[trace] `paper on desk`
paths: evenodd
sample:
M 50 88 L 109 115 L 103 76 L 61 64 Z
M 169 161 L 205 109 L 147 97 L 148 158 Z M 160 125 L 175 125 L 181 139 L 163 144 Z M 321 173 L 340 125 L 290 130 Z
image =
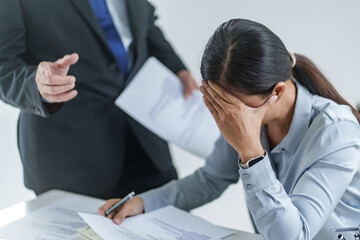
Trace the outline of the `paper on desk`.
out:
M 202 100 L 202 95 L 200 91 L 196 90 L 191 98 L 186 100 L 183 96 L 183 87 L 178 77 L 169 70 L 154 57 L 148 59 L 141 69 L 124 91 L 114 103 L 137 121 L 160 137 L 185 149 L 203 158 L 207 157 L 211 152 L 217 139 L 220 134 L 215 122 Z
M 78 216 L 77 211 L 80 211 L 95 214 L 97 210 L 105 201 L 96 199 L 86 198 L 79 196 L 70 196 L 61 199 L 53 203 L 39 209 L 31 213 L 25 217 L 1 228 L 0 229 L 0 239 L 3 238 L 10 240 L 66 240 L 83 239 L 77 231 L 79 228 L 87 226 L 81 217 Z
M 220 239 L 234 233 L 232 231 L 216 226 L 202 219 L 172 206 L 168 206 L 163 208 L 147 213 L 125 219 L 122 224 L 118 226 L 113 223 L 110 219 L 96 215 L 82 213 L 78 213 L 90 226 L 97 234 L 105 240 L 116 240 L 120 239 L 125 240 L 155 240 L 176 240 L 180 239 L 193 240 L 207 240 Z
M 78 232 L 87 239 L 92 240 L 104 240 L 95 232 L 94 232 L 92 228 L 88 226 L 86 227 L 85 227 L 78 229 Z

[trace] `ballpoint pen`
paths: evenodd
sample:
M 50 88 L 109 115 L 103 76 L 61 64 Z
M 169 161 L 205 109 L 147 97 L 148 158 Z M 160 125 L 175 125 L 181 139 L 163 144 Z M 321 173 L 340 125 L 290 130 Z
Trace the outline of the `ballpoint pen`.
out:
M 133 192 L 132 192 L 127 195 L 127 196 L 120 200 L 114 205 L 109 209 L 106 211 L 105 216 L 108 216 L 112 211 L 126 203 L 127 201 L 134 197 L 135 193 Z

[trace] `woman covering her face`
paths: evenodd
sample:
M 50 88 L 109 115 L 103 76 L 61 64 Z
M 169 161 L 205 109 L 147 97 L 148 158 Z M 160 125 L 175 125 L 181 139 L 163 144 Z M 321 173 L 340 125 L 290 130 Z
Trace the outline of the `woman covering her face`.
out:
M 205 103 L 214 118 L 222 134 L 205 166 L 186 178 L 171 182 L 163 186 L 140 195 L 129 201 L 121 208 L 108 216 L 118 224 L 126 217 L 150 211 L 170 204 L 185 210 L 196 208 L 219 197 L 230 184 L 237 182 L 240 176 L 243 184 L 248 207 L 257 229 L 264 239 L 332 239 L 332 228 L 355 226 L 360 223 L 360 138 L 359 115 L 339 94 L 314 64 L 305 56 L 289 53 L 280 39 L 266 27 L 258 23 L 241 19 L 235 19 L 221 25 L 212 36 L 207 45 L 202 58 L 201 71 L 204 80 L 201 89 Z M 101 215 L 118 200 L 114 199 L 109 201 L 98 210 Z

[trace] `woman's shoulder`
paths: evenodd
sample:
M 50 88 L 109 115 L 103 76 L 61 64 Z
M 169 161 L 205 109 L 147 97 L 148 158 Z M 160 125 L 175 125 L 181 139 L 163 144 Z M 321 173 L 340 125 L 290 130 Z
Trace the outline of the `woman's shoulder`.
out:
M 360 126 L 350 107 L 345 105 L 340 105 L 331 100 L 314 95 L 313 97 L 312 116 L 309 127 L 306 134 L 307 146 L 311 146 L 319 150 L 312 152 L 323 156 L 316 156 L 318 157 L 322 157 L 333 152 L 351 147 L 355 149 L 360 149 Z
M 360 149 L 360 126 L 356 118 L 349 107 L 344 105 L 340 105 L 328 99 L 314 99 L 312 120 L 302 142 L 302 150 L 307 149 L 307 162 L 306 166 L 308 167 L 319 161 L 325 162 L 334 165 L 334 164 L 344 166 L 352 166 L 357 169 L 359 165 Z
M 353 123 L 355 128 L 360 128 L 359 123 L 357 120 L 350 107 L 346 105 L 341 105 L 329 99 L 315 95 L 313 95 L 312 108 L 312 123 L 314 121 L 323 123 L 325 126 L 333 124 L 339 122 L 348 121 Z

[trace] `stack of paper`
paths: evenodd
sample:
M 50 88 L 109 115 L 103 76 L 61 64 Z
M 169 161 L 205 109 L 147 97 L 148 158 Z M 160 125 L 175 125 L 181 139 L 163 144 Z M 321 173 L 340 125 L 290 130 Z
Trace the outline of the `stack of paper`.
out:
M 177 240 L 181 239 L 192 240 L 206 240 L 221 239 L 234 233 L 232 231 L 216 226 L 198 217 L 192 215 L 186 212 L 171 206 L 169 206 L 147 213 L 125 219 L 121 225 L 115 225 L 110 219 L 96 215 L 82 213 L 78 213 L 102 239 L 107 240 L 172 240 Z
M 103 240 L 91 227 L 87 226 L 88 227 L 85 227 L 78 229 L 78 232 L 87 239 L 90 240 Z
M 2 238 L 10 240 L 55 240 L 65 240 L 63 239 L 74 240 L 83 239 L 78 232 L 79 228 L 85 227 L 88 225 L 78 216 L 77 212 L 80 211 L 95 214 L 100 206 L 104 204 L 104 200 L 86 198 L 85 202 L 83 197 L 71 196 L 59 200 L 47 206 L 41 208 L 31 213 L 25 217 L 1 228 L 0 229 L 0 239 Z

